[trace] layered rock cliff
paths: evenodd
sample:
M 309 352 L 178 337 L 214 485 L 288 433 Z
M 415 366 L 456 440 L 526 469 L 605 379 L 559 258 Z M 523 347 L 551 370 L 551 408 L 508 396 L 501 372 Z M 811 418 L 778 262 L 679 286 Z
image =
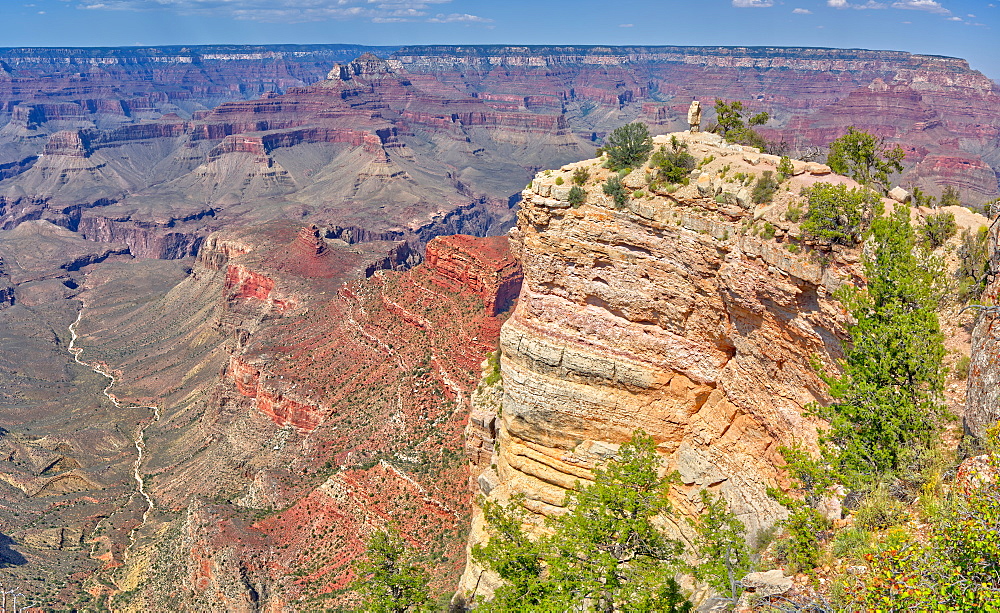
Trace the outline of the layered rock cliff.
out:
M 830 291 L 858 274 L 858 253 L 845 249 L 826 250 L 799 243 L 797 227 L 783 215 L 802 187 L 820 180 L 850 182 L 821 166 L 800 164 L 785 190 L 767 207 L 738 202 L 735 196 L 743 182 L 731 174 L 774 171 L 778 158 L 722 143 L 714 134 L 678 134 L 698 159 L 715 158 L 701 168 L 696 184 L 668 193 L 637 192 L 624 208 L 616 208 L 599 186 L 608 172 L 591 160 L 537 176 L 526 192 L 511 242 L 526 274 L 517 307 L 500 332 L 500 383 L 478 393 L 467 436 L 476 492 L 501 501 L 523 493 L 525 508 L 537 517 L 560 514 L 566 492 L 588 479 L 595 464 L 608 458 L 639 427 L 654 436 L 666 470 L 677 470 L 682 482 L 671 490 L 681 515 L 697 514 L 701 489 L 720 494 L 752 535 L 783 516 L 784 510 L 764 493 L 767 487 L 783 485 L 779 446 L 798 444 L 814 449 L 817 423 L 805 414 L 808 403 L 824 400 L 823 387 L 810 360 L 832 365 L 839 354 L 844 313 Z M 576 208 L 566 202 L 571 173 L 580 166 L 592 173 L 586 203 Z M 460 586 L 466 598 L 489 592 L 492 580 L 471 563 Z M 624 179 L 634 189 L 646 185 L 642 167 Z M 472 543 L 484 537 L 479 514 L 473 521 Z M 670 529 L 685 539 L 689 528 L 682 522 Z

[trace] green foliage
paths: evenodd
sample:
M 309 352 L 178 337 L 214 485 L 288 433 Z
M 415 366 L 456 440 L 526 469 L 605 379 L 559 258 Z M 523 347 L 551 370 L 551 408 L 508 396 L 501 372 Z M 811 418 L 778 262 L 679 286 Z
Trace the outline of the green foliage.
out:
M 941 246 L 957 232 L 957 225 L 953 214 L 949 212 L 942 212 L 928 215 L 919 229 L 920 233 L 925 244 L 930 248 L 935 249 Z
M 620 178 L 616 176 L 612 176 L 603 184 L 603 192 L 612 198 L 615 206 L 620 209 L 627 205 L 629 198 L 629 192 L 622 182 Z
M 705 509 L 696 520 L 689 520 L 697 535 L 694 541 L 695 548 L 701 562 L 693 567 L 694 574 L 696 578 L 710 585 L 720 593 L 727 594 L 735 601 L 743 590 L 738 580 L 754 569 L 749 548 L 744 537 L 745 527 L 727 507 L 722 497 L 716 498 L 703 489 L 700 496 Z
M 959 265 L 955 273 L 959 283 L 959 297 L 963 300 L 977 299 L 983 292 L 989 280 L 990 266 L 989 233 L 987 226 L 982 226 L 974 234 L 967 230 L 963 231 L 958 251 Z
M 757 181 L 752 191 L 752 201 L 757 204 L 767 203 L 772 201 L 773 197 L 779 186 L 780 182 L 776 179 L 771 171 L 764 171 Z
M 633 122 L 616 128 L 604 141 L 603 149 L 609 158 L 609 168 L 616 170 L 628 167 L 637 167 L 646 162 L 653 148 L 651 137 L 647 127 L 639 122 Z
M 803 210 L 798 204 L 790 204 L 784 215 L 785 219 L 794 223 L 796 223 L 802 218 Z
M 889 495 L 885 487 L 877 487 L 866 495 L 855 512 L 854 517 L 857 526 L 871 531 L 884 529 L 901 524 L 907 517 L 903 504 Z
M 769 113 L 764 112 L 758 113 L 744 120 L 744 104 L 740 101 L 735 101 L 728 103 L 720 99 L 716 99 L 714 108 L 717 115 L 717 130 L 728 142 L 742 144 L 757 147 L 763 150 L 768 148 L 768 143 L 759 133 L 753 130 L 753 126 L 762 125 L 770 119 Z
M 574 185 L 570 190 L 568 196 L 568 201 L 573 208 L 577 208 L 583 204 L 586 201 L 587 193 L 583 188 L 578 185 Z
M 878 201 L 877 195 L 865 188 L 849 189 L 845 186 L 826 183 L 817 183 L 805 192 L 808 197 L 808 208 L 801 226 L 804 235 L 829 243 L 852 245 L 859 241 L 874 207 Z
M 500 349 L 487 355 L 487 371 L 486 375 L 483 379 L 483 384 L 487 387 L 494 385 L 500 381 L 502 377 L 500 367 Z
M 769 222 L 765 222 L 763 226 L 760 234 L 761 238 L 768 240 L 772 239 L 775 235 L 776 231 L 776 227 Z
M 988 456 L 987 474 L 954 489 L 938 511 L 928 518 L 930 538 L 924 542 L 901 528 L 892 528 L 879 542 L 874 553 L 865 556 L 869 571 L 862 575 L 844 577 L 841 591 L 844 595 L 841 607 L 846 610 L 941 611 L 1000 612 L 1000 490 L 995 480 L 1000 472 L 1000 458 L 994 450 Z
M 936 199 L 922 190 L 922 189 L 917 186 L 912 186 L 910 190 L 912 195 L 912 199 L 915 206 L 920 207 L 925 207 L 934 208 L 936 203 Z
M 791 159 L 787 156 L 781 156 L 779 163 L 777 167 L 777 172 L 779 176 L 779 181 L 783 181 L 792 176 L 794 172 L 794 168 Z
M 835 462 L 840 476 L 855 484 L 865 483 L 896 470 L 907 457 L 929 447 L 937 428 L 937 420 L 946 414 L 941 401 L 944 384 L 942 361 L 945 352 L 936 310 L 940 297 L 940 261 L 918 256 L 915 246 L 915 233 L 909 222 L 909 207 L 897 206 L 892 216 L 877 216 L 872 223 L 872 249 L 865 255 L 864 263 L 868 286 L 864 289 L 846 285 L 835 294 L 844 304 L 853 320 L 847 327 L 851 342 L 846 349 L 842 376 L 821 375 L 829 385 L 833 402 L 818 412 L 832 423 L 826 440 L 839 450 Z
M 582 186 L 589 180 L 590 176 L 589 170 L 585 167 L 582 166 L 575 169 L 572 176 L 572 182 L 576 185 Z
M 851 125 L 845 135 L 831 142 L 827 163 L 834 172 L 851 177 L 863 185 L 880 190 L 883 194 L 889 191 L 889 175 L 894 172 L 901 172 L 903 168 L 901 163 L 906 154 L 898 145 L 891 147 L 886 146 L 884 140 Z
M 957 189 L 950 185 L 946 185 L 940 199 L 940 206 L 962 206 L 960 194 Z
M 684 182 L 689 172 L 695 168 L 696 159 L 687 152 L 687 145 L 679 141 L 672 135 L 671 140 L 671 149 L 667 150 L 666 146 L 660 146 L 658 150 L 654 152 L 650 160 L 650 167 L 656 171 L 653 180 L 659 183 L 669 183 L 673 184 Z
M 829 523 L 818 511 L 805 501 L 795 499 L 776 489 L 768 488 L 766 492 L 789 510 L 789 516 L 779 524 L 784 530 L 784 535 L 775 548 L 775 553 L 787 563 L 791 569 L 798 572 L 810 570 L 816 566 L 821 554 L 820 545 L 822 534 L 830 527 Z
M 850 527 L 842 530 L 836 533 L 831 544 L 831 551 L 835 557 L 858 560 L 863 559 L 863 556 L 872 552 L 871 546 L 872 536 L 869 531 L 855 527 Z
M 556 186 L 557 185 L 563 185 L 564 183 L 564 178 L 563 180 L 562 176 L 557 176 L 554 182 Z
M 677 613 L 692 611 L 692 606 L 682 595 L 674 577 L 683 545 L 665 537 L 652 521 L 655 516 L 671 512 L 666 496 L 668 481 L 658 476 L 659 458 L 652 438 L 637 431 L 632 440 L 620 448 L 618 458 L 594 471 L 594 484 L 567 495 L 568 514 L 549 520 L 550 534 L 531 542 L 521 528 L 523 518 L 515 508 L 505 509 L 493 503 L 484 504 L 490 541 L 472 548 L 474 558 L 497 573 L 504 581 L 492 600 L 481 604 L 478 608 L 485 611 L 531 610 L 537 611 L 593 610 L 598 611 L 666 611 Z
M 954 370 L 955 377 L 960 380 L 966 380 L 968 377 L 971 364 L 971 357 L 967 355 L 961 355 L 957 361 Z
M 430 610 L 428 591 L 429 576 L 425 569 L 415 563 L 413 552 L 394 528 L 388 528 L 374 533 L 369 541 L 366 553 L 366 559 L 355 564 L 357 576 L 351 587 L 359 592 L 363 597 L 362 611 L 375 613 L 403 613 Z

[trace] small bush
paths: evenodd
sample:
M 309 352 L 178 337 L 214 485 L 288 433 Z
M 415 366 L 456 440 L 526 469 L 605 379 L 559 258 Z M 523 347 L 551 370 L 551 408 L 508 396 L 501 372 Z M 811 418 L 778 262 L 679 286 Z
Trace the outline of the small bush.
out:
M 794 172 L 793 164 L 788 156 L 781 156 L 780 161 L 777 167 L 777 171 L 779 176 L 779 181 L 783 181 L 792 176 Z
M 801 207 L 796 204 L 789 205 L 789 206 L 784 215 L 785 219 L 794 223 L 797 223 L 801 219 L 803 211 Z
M 949 185 L 945 187 L 940 199 L 940 206 L 962 206 L 960 195 L 958 191 L 955 187 Z
M 785 535 L 775 547 L 777 555 L 785 560 L 792 570 L 800 572 L 810 570 L 816 566 L 820 557 L 820 541 L 823 532 L 829 528 L 829 523 L 819 512 L 804 504 L 792 508 L 788 518 L 782 522 L 785 529 Z
M 650 157 L 650 167 L 656 171 L 653 181 L 664 181 L 670 183 L 679 183 L 685 180 L 689 172 L 695 168 L 696 163 L 695 158 L 687 152 L 687 145 L 672 137 L 670 151 L 663 145 Z
M 872 552 L 871 543 L 871 534 L 866 530 L 855 527 L 842 530 L 835 535 L 831 547 L 833 555 L 839 558 L 844 558 L 858 560 L 863 559 L 865 555 Z
M 758 179 L 752 191 L 752 201 L 756 204 L 761 204 L 771 202 L 779 186 L 779 181 L 776 179 L 771 171 L 766 171 Z
M 701 160 L 696 167 L 701 168 L 714 161 L 715 157 L 714 155 L 709 155 Z
M 955 274 L 959 282 L 959 296 L 963 301 L 977 299 L 985 289 L 989 276 L 990 264 L 988 240 L 989 234 L 987 227 L 983 226 L 974 234 L 967 230 L 963 231 L 958 252 L 959 266 Z
M 603 184 L 603 192 L 612 198 L 615 206 L 620 209 L 625 207 L 629 198 L 628 190 L 617 176 L 612 176 Z
M 573 208 L 577 208 L 585 202 L 587 194 L 585 190 L 578 186 L 572 186 L 568 195 L 568 201 Z
M 971 358 L 967 355 L 962 355 L 958 359 L 954 368 L 954 373 L 957 380 L 966 380 L 968 377 L 971 364 Z
M 878 488 L 866 495 L 854 515 L 856 523 L 859 527 L 869 530 L 883 530 L 903 523 L 907 517 L 903 504 L 890 496 L 884 488 Z
M 555 185 L 563 185 L 564 183 L 564 178 L 563 180 L 562 176 L 558 176 L 555 180 Z
M 589 179 L 590 177 L 590 172 L 584 167 L 579 167 L 574 170 L 572 177 L 572 180 L 575 185 L 583 186 Z
M 776 232 L 776 228 L 769 222 L 765 222 L 760 235 L 763 238 L 769 240 L 774 237 Z
M 957 232 L 957 225 L 953 214 L 949 212 L 942 212 L 940 213 L 928 215 L 919 229 L 921 235 L 924 243 L 932 249 L 935 249 L 941 246 Z

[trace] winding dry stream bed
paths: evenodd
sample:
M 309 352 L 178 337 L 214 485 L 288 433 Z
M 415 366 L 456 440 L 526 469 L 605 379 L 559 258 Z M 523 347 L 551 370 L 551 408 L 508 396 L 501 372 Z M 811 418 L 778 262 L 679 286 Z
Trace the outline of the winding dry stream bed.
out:
M 75 362 L 92 370 L 108 379 L 108 384 L 103 390 L 104 395 L 111 401 L 116 408 L 146 408 L 152 411 L 153 419 L 139 425 L 134 436 L 133 442 L 137 452 L 137 456 L 133 466 L 133 476 L 137 487 L 128 500 L 119 510 L 128 506 L 137 492 L 147 502 L 140 524 L 130 531 L 128 545 L 124 550 L 124 562 L 127 563 L 129 552 L 134 544 L 137 532 L 147 524 L 149 514 L 155 509 L 153 501 L 145 489 L 145 484 L 141 472 L 141 466 L 144 458 L 145 442 L 145 432 L 147 428 L 160 419 L 160 410 L 158 406 L 152 405 L 123 404 L 111 391 L 117 380 L 114 374 L 103 364 L 83 361 L 80 357 L 84 349 L 75 345 L 78 339 L 77 327 L 81 321 L 86 305 L 82 305 L 77 318 L 68 328 L 71 338 L 67 349 L 73 356 Z

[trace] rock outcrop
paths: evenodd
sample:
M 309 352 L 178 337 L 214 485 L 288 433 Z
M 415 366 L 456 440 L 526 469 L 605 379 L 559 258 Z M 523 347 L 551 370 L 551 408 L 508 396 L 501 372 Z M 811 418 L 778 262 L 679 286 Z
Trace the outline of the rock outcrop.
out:
M 501 406 L 484 393 L 470 421 L 466 448 L 474 464 L 484 470 L 472 481 L 478 492 L 498 501 L 523 493 L 525 508 L 537 517 L 560 514 L 566 492 L 587 480 L 594 465 L 610 457 L 639 427 L 654 436 L 666 470 L 677 470 L 681 483 L 671 493 L 681 514 L 697 514 L 701 489 L 720 494 L 752 534 L 770 525 L 785 512 L 764 490 L 784 483 L 778 447 L 797 444 L 814 449 L 817 423 L 805 414 L 808 403 L 824 400 L 823 387 L 810 361 L 817 359 L 832 367 L 843 336 L 843 310 L 829 292 L 857 273 L 858 253 L 847 250 L 811 250 L 793 239 L 798 231 L 783 215 L 799 186 L 820 180 L 848 180 L 803 173 L 770 206 L 745 209 L 690 185 L 669 194 L 638 193 L 618 210 L 599 188 L 608 172 L 592 160 L 538 175 L 527 191 L 511 241 L 526 276 L 517 306 L 500 333 Z M 774 171 L 778 158 L 724 143 L 712 134 L 676 134 L 698 159 L 716 158 L 700 170 L 724 193 L 736 192 L 731 173 Z M 586 166 L 593 177 L 586 204 L 572 208 L 557 184 L 568 180 L 576 166 Z M 461 582 L 466 598 L 489 591 L 490 580 L 472 563 Z M 626 185 L 645 181 L 641 167 L 625 179 Z M 480 515 L 473 522 L 472 542 L 483 537 Z M 682 522 L 670 529 L 685 539 L 688 527 Z M 495 438 L 496 454 L 484 459 Z
M 1000 309 L 996 306 L 1000 300 L 1000 280 L 996 277 L 1000 268 L 1000 245 L 997 237 L 1000 230 L 995 222 L 990 229 L 989 241 L 991 281 L 979 301 L 978 314 L 973 331 L 967 392 L 967 403 L 964 415 L 964 431 L 981 441 L 984 437 L 987 429 L 997 424 L 1000 419 Z

